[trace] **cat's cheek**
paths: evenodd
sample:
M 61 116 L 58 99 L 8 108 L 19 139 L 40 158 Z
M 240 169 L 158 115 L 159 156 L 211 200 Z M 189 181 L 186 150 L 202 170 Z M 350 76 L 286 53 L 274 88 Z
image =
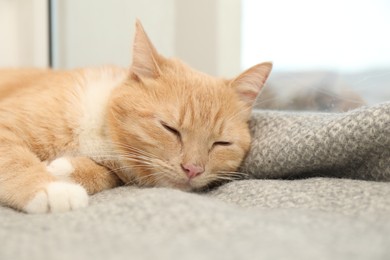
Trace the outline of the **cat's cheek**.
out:
M 215 173 L 223 171 L 236 171 L 240 165 L 244 156 L 244 154 L 240 149 L 226 148 L 228 149 L 223 149 L 217 150 L 213 153 L 212 154 L 209 161 L 210 161 L 210 165 L 209 166 L 212 172 L 216 172 Z

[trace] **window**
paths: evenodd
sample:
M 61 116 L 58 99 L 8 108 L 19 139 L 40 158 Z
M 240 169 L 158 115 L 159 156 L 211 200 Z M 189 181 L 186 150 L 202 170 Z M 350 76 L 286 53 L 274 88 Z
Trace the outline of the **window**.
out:
M 390 26 L 390 2 L 385 0 L 361 0 L 355 1 L 321 0 L 317 1 L 303 0 L 292 1 L 284 0 L 267 1 L 263 0 L 242 0 L 242 67 L 247 68 L 262 60 L 270 60 L 274 62 L 274 71 L 270 81 L 270 88 L 275 90 L 280 95 L 276 99 L 282 103 L 289 99 L 299 99 L 299 95 L 315 95 L 315 91 L 320 92 L 327 97 L 328 101 L 333 98 L 351 102 L 355 101 L 359 104 L 359 95 L 368 104 L 390 100 L 390 37 L 388 33 Z M 328 110 L 337 110 L 329 106 Z

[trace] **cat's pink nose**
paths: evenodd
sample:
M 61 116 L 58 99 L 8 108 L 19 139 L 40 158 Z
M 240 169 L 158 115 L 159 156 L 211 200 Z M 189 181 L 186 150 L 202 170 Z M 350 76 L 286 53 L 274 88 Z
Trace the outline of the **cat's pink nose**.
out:
M 204 172 L 204 168 L 201 166 L 190 163 L 186 163 L 188 164 L 181 164 L 181 166 L 184 172 L 185 172 L 189 179 L 191 179 L 199 175 Z

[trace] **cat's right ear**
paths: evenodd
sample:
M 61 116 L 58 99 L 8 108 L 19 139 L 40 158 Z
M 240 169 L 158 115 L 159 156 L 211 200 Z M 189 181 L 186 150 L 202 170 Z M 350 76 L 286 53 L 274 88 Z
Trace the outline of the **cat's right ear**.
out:
M 231 85 L 234 87 L 237 93 L 240 98 L 248 107 L 252 107 L 256 99 L 263 87 L 272 69 L 272 62 L 263 62 L 265 63 L 258 64 L 245 71 L 232 81 Z
M 136 80 L 142 80 L 142 78 L 157 78 L 161 73 L 160 67 L 159 65 L 162 59 L 148 37 L 140 21 L 137 18 L 136 25 L 135 36 L 133 46 L 133 59 L 130 71 L 132 78 Z

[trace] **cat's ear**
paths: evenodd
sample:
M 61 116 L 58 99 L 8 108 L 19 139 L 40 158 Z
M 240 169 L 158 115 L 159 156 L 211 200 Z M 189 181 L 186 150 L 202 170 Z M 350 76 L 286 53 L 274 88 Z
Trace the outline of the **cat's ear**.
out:
M 260 64 L 259 64 L 252 67 L 242 73 L 231 82 L 232 87 L 236 89 L 237 93 L 242 101 L 244 101 L 250 108 L 254 103 L 270 73 L 272 69 L 272 62 L 265 62 Z
M 147 35 L 140 21 L 137 18 L 136 22 L 135 35 L 133 46 L 133 58 L 131 67 L 130 72 L 133 79 L 139 80 L 143 78 L 157 78 L 161 73 L 159 64 L 162 60 L 162 56 L 160 56 Z

